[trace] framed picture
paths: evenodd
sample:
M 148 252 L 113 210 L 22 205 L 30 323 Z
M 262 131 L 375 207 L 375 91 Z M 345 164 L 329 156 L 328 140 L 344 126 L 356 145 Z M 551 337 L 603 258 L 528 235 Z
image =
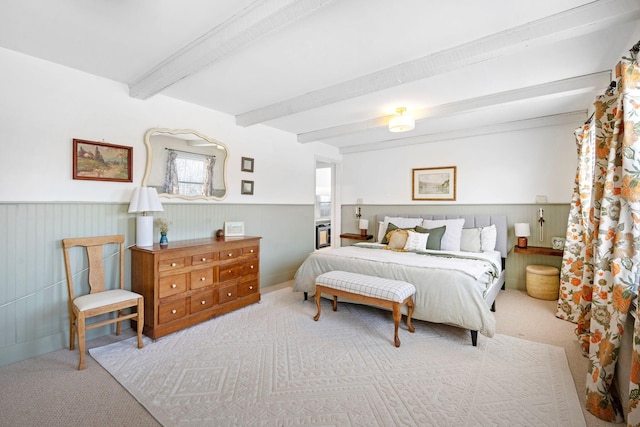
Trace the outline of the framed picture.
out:
M 254 172 L 254 158 L 242 157 L 241 162 L 241 171 L 250 172 Z
M 448 166 L 450 167 L 428 168 L 424 168 L 412 169 L 412 200 L 445 200 L 456 201 L 456 166 Z
M 101 142 L 97 142 L 77 139 L 73 139 L 73 179 L 86 180 L 132 182 L 133 148 Z
M 254 181 L 242 180 L 241 183 L 241 194 L 252 195 L 253 195 L 254 191 Z
M 559 237 L 552 237 L 551 241 L 552 245 L 552 248 L 557 250 L 561 250 L 564 248 L 565 242 L 565 238 Z
M 225 237 L 244 236 L 245 232 L 245 226 L 244 222 L 233 221 L 235 222 L 225 222 L 224 225 Z

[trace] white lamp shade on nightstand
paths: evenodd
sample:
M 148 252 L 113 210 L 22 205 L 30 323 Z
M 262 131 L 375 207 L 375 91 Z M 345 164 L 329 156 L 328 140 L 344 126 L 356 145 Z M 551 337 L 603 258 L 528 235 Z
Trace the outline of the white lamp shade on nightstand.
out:
M 529 237 L 530 235 L 530 227 L 529 223 L 516 223 L 514 224 L 515 230 L 515 235 L 518 237 Z
M 136 245 L 142 247 L 153 246 L 153 216 L 147 214 L 150 212 L 163 211 L 156 189 L 149 187 L 141 187 L 135 189 L 131 199 L 128 213 L 138 213 L 136 224 Z

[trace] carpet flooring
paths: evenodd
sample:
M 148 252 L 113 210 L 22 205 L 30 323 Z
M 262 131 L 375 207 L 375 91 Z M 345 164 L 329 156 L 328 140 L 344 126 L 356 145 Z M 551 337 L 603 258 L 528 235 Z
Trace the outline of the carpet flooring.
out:
M 478 347 L 471 346 L 469 333 L 458 328 L 415 321 L 416 332 L 411 335 L 403 324 L 400 331 L 401 347 L 393 346 L 393 321 L 390 312 L 362 305 L 340 304 L 337 312 L 331 311 L 331 302 L 324 299 L 322 317 L 314 323 L 315 304 L 302 301 L 299 295 L 287 288 L 264 295 L 261 302 L 152 342 L 146 339 L 144 349 L 136 349 L 134 338 L 90 350 L 92 356 L 163 425 L 248 425 L 273 426 L 302 425 L 374 426 L 404 425 L 411 426 L 578 426 L 586 425 L 563 348 L 498 334 L 490 339 L 480 336 Z

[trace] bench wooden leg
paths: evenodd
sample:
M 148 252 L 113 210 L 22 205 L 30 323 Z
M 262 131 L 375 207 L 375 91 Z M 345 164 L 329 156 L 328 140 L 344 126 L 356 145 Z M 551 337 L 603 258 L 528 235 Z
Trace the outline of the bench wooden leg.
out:
M 413 333 L 415 330 L 411 322 L 412 316 L 414 310 L 414 306 L 413 302 L 412 297 L 408 297 L 407 301 L 406 302 L 408 307 L 407 322 L 407 326 L 409 331 Z
M 321 314 L 321 304 L 320 306 L 321 293 L 319 289 L 316 289 L 315 300 L 317 308 L 317 313 L 314 318 L 314 319 L 316 322 L 319 318 Z
M 338 299 L 337 295 L 333 295 L 333 311 L 337 311 L 337 303 Z
M 394 343 L 396 347 L 400 347 L 400 340 L 398 334 L 399 324 L 402 316 L 400 310 L 400 303 L 395 302 L 394 301 L 392 310 L 394 322 Z

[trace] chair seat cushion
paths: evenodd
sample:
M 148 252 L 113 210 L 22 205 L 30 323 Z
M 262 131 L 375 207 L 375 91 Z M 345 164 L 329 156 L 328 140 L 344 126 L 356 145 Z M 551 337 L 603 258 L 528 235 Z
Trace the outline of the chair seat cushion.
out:
M 415 294 L 416 290 L 414 285 L 407 282 L 365 275 L 361 274 L 342 271 L 332 271 L 319 275 L 316 279 L 316 283 L 327 287 L 352 293 L 401 303 L 407 298 Z
M 103 306 L 111 304 L 123 302 L 129 300 L 135 300 L 141 297 L 141 295 L 130 291 L 119 289 L 109 290 L 97 293 L 84 295 L 77 298 L 73 302 L 76 308 L 80 311 L 84 311 Z

